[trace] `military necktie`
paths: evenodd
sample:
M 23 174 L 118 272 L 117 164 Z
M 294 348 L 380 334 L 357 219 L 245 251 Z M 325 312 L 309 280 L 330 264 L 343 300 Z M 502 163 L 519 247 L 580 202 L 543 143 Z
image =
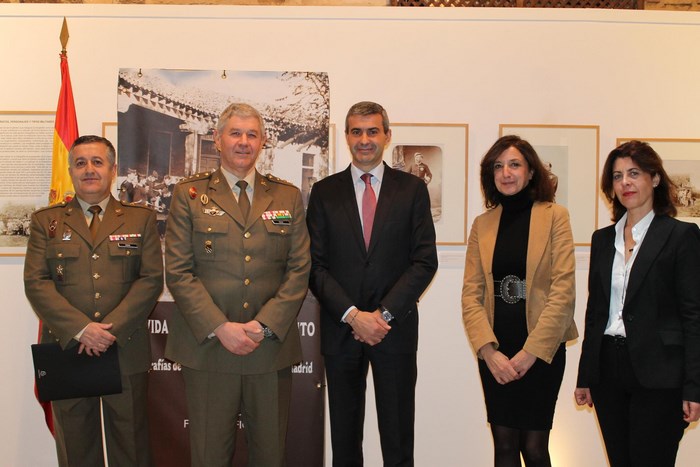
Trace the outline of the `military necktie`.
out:
M 239 206 L 243 214 L 244 220 L 247 221 L 250 209 L 250 203 L 249 199 L 247 195 L 246 189 L 248 185 L 246 181 L 240 179 L 236 184 L 240 189 L 240 193 L 238 199 Z
M 98 232 L 100 223 L 101 223 L 99 215 L 102 210 L 99 205 L 93 205 L 88 208 L 88 211 L 92 213 L 92 218 L 90 223 L 89 228 L 93 241 L 95 240 Z

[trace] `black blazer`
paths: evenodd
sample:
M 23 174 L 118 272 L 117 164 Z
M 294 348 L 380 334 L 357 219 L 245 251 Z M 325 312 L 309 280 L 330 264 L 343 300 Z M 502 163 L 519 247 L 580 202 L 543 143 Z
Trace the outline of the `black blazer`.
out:
M 651 223 L 631 270 L 623 310 L 623 317 L 627 338 L 627 345 L 635 374 L 642 385 L 649 388 L 683 388 L 683 400 L 700 402 L 700 232 L 697 225 L 679 221 L 669 217 L 656 215 Z M 579 367 L 577 387 L 586 388 L 599 381 L 599 365 L 601 341 L 608 320 L 612 269 L 614 254 L 615 229 L 613 224 L 595 232 L 592 238 L 588 286 L 589 292 L 585 322 L 585 330 Z
M 375 310 L 381 304 L 393 314 L 392 329 L 376 349 L 392 353 L 416 352 L 418 332 L 417 301 L 432 279 L 437 269 L 437 258 L 434 229 L 428 192 L 424 182 L 413 175 L 392 169 L 386 165 L 379 195 L 369 250 L 365 248 L 360 218 L 350 168 L 315 183 L 311 193 L 307 213 L 307 223 L 311 239 L 311 252 L 312 264 L 310 288 L 321 304 L 321 339 L 322 353 L 330 355 L 360 350 L 360 344 L 352 336 L 350 326 L 341 322 L 342 316 L 348 308 L 354 305 L 363 311 Z

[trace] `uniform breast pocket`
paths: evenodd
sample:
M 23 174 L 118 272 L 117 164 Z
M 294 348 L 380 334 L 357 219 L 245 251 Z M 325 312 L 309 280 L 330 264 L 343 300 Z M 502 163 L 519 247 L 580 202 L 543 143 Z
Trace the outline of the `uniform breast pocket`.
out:
M 74 285 L 77 283 L 78 267 L 78 259 L 80 255 L 81 244 L 76 244 L 61 243 L 54 245 L 48 245 L 46 252 L 46 260 L 50 271 L 51 277 L 58 286 Z
M 197 261 L 226 261 L 228 248 L 226 245 L 229 229 L 229 225 L 228 221 L 221 219 L 211 217 L 198 220 L 196 217 L 193 221 L 193 249 L 194 255 Z
M 287 221 L 281 221 L 265 220 L 264 223 L 266 229 L 268 240 L 266 247 L 267 258 L 272 261 L 286 261 L 288 252 L 290 247 L 290 237 L 292 230 L 291 220 Z
M 139 277 L 140 267 L 142 252 L 142 247 L 141 238 L 134 238 L 126 241 L 109 242 L 109 248 L 110 260 L 113 264 L 117 264 L 121 263 L 122 269 L 122 273 L 121 278 L 123 282 L 132 282 Z

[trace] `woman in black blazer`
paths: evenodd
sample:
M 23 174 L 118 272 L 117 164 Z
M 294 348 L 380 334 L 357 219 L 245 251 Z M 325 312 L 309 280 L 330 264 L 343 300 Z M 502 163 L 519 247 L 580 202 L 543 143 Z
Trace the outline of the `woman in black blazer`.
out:
M 698 226 L 673 219 L 677 212 L 672 202 L 676 188 L 664 170 L 660 157 L 647 143 L 630 141 L 613 150 L 605 161 L 600 189 L 612 204 L 614 225 L 596 231 L 592 236 L 585 330 L 575 395 L 578 405 L 595 406 L 610 465 L 614 467 L 670 467 L 674 465 L 679 443 L 688 423 L 700 419 L 700 282 L 700 233 Z

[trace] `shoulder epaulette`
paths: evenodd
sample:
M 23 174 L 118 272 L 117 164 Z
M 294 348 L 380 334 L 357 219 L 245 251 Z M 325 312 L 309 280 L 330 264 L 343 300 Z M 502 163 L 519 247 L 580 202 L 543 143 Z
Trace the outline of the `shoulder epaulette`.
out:
M 206 172 L 202 172 L 194 174 L 179 181 L 178 184 L 182 184 L 210 178 L 212 174 L 213 173 L 208 171 Z
M 270 181 L 277 183 L 291 186 L 295 186 L 292 182 L 279 178 L 271 174 L 266 174 L 264 177 Z
M 129 207 L 133 207 L 142 208 L 150 210 L 154 210 L 153 209 L 152 207 L 145 204 L 132 202 L 128 202 L 120 200 L 119 201 L 122 206 Z
M 65 207 L 68 203 L 66 201 L 62 201 L 62 202 L 42 207 L 34 211 L 36 213 L 52 209 Z

